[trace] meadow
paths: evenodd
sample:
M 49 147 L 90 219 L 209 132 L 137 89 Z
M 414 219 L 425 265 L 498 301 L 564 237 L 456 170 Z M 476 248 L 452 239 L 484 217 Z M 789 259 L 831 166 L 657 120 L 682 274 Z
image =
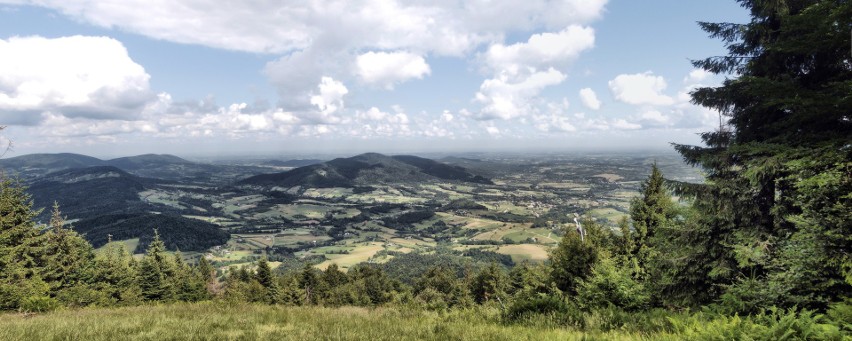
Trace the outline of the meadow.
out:
M 616 309 L 604 309 L 560 315 L 534 315 L 510 321 L 497 305 L 490 305 L 432 311 L 410 304 L 401 304 L 379 307 L 351 307 L 289 306 L 209 301 L 197 303 L 173 303 L 130 307 L 69 309 L 41 314 L 7 313 L 0 315 L 0 340 L 257 340 L 261 339 L 290 340 L 845 340 L 851 340 L 849 325 L 842 327 L 850 306 L 830 310 L 827 316 L 806 311 L 794 312 L 775 311 L 748 317 L 727 316 L 704 312 L 680 313 L 662 310 L 629 313 Z

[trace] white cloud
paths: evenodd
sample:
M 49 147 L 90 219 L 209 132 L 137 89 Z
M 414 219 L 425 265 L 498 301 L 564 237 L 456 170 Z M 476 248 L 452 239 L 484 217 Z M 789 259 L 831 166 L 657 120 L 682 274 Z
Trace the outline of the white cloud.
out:
M 515 72 L 526 67 L 533 67 L 538 68 L 549 66 L 564 65 L 572 61 L 583 51 L 593 47 L 595 39 L 593 28 L 572 25 L 559 32 L 553 33 L 548 32 L 532 35 L 527 42 L 509 45 L 495 44 L 490 47 L 484 56 L 485 63 L 494 70 Z
M 674 100 L 661 92 L 666 89 L 667 85 L 662 76 L 655 76 L 652 72 L 648 72 L 635 74 L 622 74 L 617 76 L 608 83 L 611 91 L 617 100 L 630 104 L 639 105 L 645 104 L 650 105 L 669 105 L 674 104 Z
M 344 108 L 344 103 L 343 98 L 349 91 L 342 82 L 337 81 L 330 77 L 323 77 L 318 85 L 319 93 L 315 94 L 310 97 L 310 103 L 317 107 L 319 115 L 310 117 L 324 123 L 339 123 L 340 119 L 332 115 Z
M 481 58 L 494 76 L 481 84 L 480 89 L 475 96 L 475 100 L 483 105 L 477 118 L 486 120 L 495 119 L 505 120 L 523 117 L 535 113 L 538 109 L 538 98 L 541 91 L 547 87 L 560 84 L 568 77 L 557 69 L 567 66 L 582 52 L 594 46 L 594 29 L 577 25 L 571 25 L 561 31 L 554 33 L 547 32 L 539 34 L 533 34 L 527 41 L 510 45 L 493 44 Z
M 265 53 L 281 53 L 304 49 L 311 45 L 337 39 L 349 46 L 388 49 L 413 48 L 444 54 L 457 54 L 469 50 L 476 44 L 497 39 L 506 31 L 539 29 L 559 29 L 575 23 L 586 23 L 600 18 L 607 0 L 573 0 L 554 2 L 546 0 L 537 0 L 497 3 L 489 1 L 465 1 L 461 2 L 433 1 L 406 2 L 377 0 L 352 1 L 242 2 L 224 2 L 211 6 L 207 2 L 191 0 L 134 0 L 112 1 L 84 0 L 32 0 L 11 2 L 15 4 L 23 3 L 54 9 L 70 17 L 102 27 L 116 27 L 150 37 L 174 42 L 196 44 L 225 49 Z
M 694 69 L 684 78 L 683 82 L 686 84 L 695 84 L 699 83 L 712 76 L 713 74 L 709 72 L 702 69 Z
M 583 104 L 588 108 L 594 110 L 599 110 L 601 106 L 601 102 L 597 97 L 595 92 L 589 88 L 584 88 L 579 91 L 579 95 Z
M 485 129 L 488 134 L 493 136 L 497 136 L 501 134 L 500 129 L 496 127 L 492 126 L 487 126 Z
M 7 40 L 0 40 L 0 111 L 21 117 L 17 123 L 37 123 L 47 113 L 72 117 L 84 117 L 96 119 L 133 119 L 154 96 L 149 89 L 149 77 L 143 67 L 131 60 L 124 46 L 114 39 L 103 37 L 72 36 L 59 38 L 27 37 L 14 37 Z
M 361 80 L 366 83 L 379 85 L 387 89 L 393 89 L 394 85 L 414 78 L 421 79 L 426 75 L 431 73 L 430 68 L 423 57 L 409 52 L 367 52 L 356 57 L 356 73 Z
M 476 95 L 476 100 L 483 104 L 479 119 L 492 119 L 497 118 L 506 120 L 523 116 L 530 114 L 535 110 L 532 101 L 543 88 L 562 83 L 567 76 L 556 70 L 551 68 L 546 71 L 536 72 L 518 82 L 513 82 L 505 75 L 492 79 L 485 80 L 480 86 L 480 90 Z
M 537 70 L 521 70 L 520 78 L 550 67 L 560 67 L 594 44 L 594 31 L 586 25 L 602 17 L 607 0 L 537 0 L 497 2 L 478 0 L 456 2 L 439 0 L 407 2 L 398 0 L 261 2 L 222 2 L 215 5 L 195 0 L 134 0 L 112 1 L 84 0 L 23 0 L 10 2 L 14 5 L 25 4 L 48 8 L 79 21 L 106 28 L 115 28 L 161 40 L 230 50 L 272 54 L 275 58 L 263 70 L 271 82 L 279 88 L 280 103 L 288 110 L 301 111 L 309 108 L 313 88 L 325 75 L 345 82 L 348 75 L 357 75 L 364 83 L 390 88 L 404 81 L 429 75 L 431 71 L 425 56 L 447 56 L 466 57 L 484 45 L 492 45 L 488 53 L 495 74 L 514 68 L 533 67 Z M 540 31 L 551 31 L 532 35 L 527 42 L 509 45 L 501 44 L 508 33 Z M 355 60 L 355 63 L 340 63 L 341 60 Z

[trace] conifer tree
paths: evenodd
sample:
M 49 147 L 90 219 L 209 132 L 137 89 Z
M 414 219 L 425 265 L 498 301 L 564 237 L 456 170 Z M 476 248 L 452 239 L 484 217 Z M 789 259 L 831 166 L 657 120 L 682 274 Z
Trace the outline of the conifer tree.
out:
M 17 309 L 25 298 L 32 297 L 47 297 L 49 288 L 46 283 L 41 279 L 40 274 L 44 265 L 44 239 L 39 233 L 34 221 L 39 212 L 33 211 L 30 196 L 25 193 L 24 188 L 18 183 L 3 177 L 0 181 L 0 270 L 0 309 Z
M 550 257 L 551 279 L 559 290 L 565 293 L 572 295 L 576 293 L 577 285 L 591 274 L 592 269 L 598 258 L 598 250 L 594 243 L 594 238 L 589 238 L 582 242 L 578 233 L 574 232 L 573 229 L 566 228 L 566 232 L 556 247 L 551 253 Z M 587 227 L 593 225 L 587 220 L 589 224 L 585 224 Z
M 106 295 L 108 302 L 120 304 L 135 304 L 141 297 L 141 290 L 137 283 L 137 269 L 133 260 L 132 256 L 121 243 L 111 241 L 96 253 L 92 282 L 95 288 Z
M 273 273 L 265 256 L 257 262 L 257 269 L 255 277 L 258 282 L 266 289 L 266 303 L 274 304 L 280 301 L 279 295 L 280 295 L 278 283 L 276 277 Z
M 655 162 L 651 168 L 651 173 L 641 186 L 641 196 L 633 199 L 630 206 L 630 214 L 633 224 L 633 230 L 629 232 L 630 239 L 629 260 L 634 263 L 635 278 L 640 279 L 647 279 L 647 268 L 655 252 L 654 242 L 656 232 L 663 228 L 667 228 L 676 215 L 675 205 L 665 187 L 664 179 Z
M 718 111 L 728 119 L 726 125 L 721 118 L 719 130 L 701 134 L 704 146 L 674 145 L 688 163 L 702 167 L 706 174 L 706 185 L 682 185 L 679 192 L 694 199 L 695 217 L 675 234 L 681 246 L 672 257 L 673 281 L 670 288 L 698 299 L 695 304 L 721 298 L 734 310 L 749 311 L 770 305 L 824 307 L 852 289 L 844 279 L 844 264 L 852 264 L 852 257 L 848 251 L 852 246 L 852 208 L 850 172 L 852 168 L 852 150 L 849 146 L 852 127 L 849 111 L 852 106 L 852 61 L 849 48 L 849 33 L 852 26 L 852 2 L 831 0 L 777 1 L 739 0 L 740 4 L 751 12 L 749 23 L 699 23 L 703 29 L 726 44 L 729 54 L 694 61 L 695 66 L 716 74 L 734 74 L 720 86 L 701 88 L 692 93 L 692 102 Z
M 51 284 L 53 290 L 59 290 L 81 284 L 89 272 L 95 258 L 92 246 L 71 228 L 65 226 L 65 220 L 61 215 L 58 204 L 55 202 L 49 225 L 49 229 L 46 233 L 46 252 L 48 256 L 44 279 Z
M 145 256 L 140 263 L 139 268 L 139 284 L 143 298 L 149 301 L 172 301 L 175 297 L 175 289 L 174 284 L 169 276 L 174 274 L 173 266 L 167 257 L 165 246 L 161 239 L 157 230 L 155 228 L 153 239 L 147 250 Z
M 490 301 L 498 301 L 503 302 L 510 288 L 510 280 L 502 268 L 498 267 L 495 263 L 491 263 L 489 266 L 481 270 L 473 279 L 471 283 L 471 292 L 476 303 L 482 303 Z

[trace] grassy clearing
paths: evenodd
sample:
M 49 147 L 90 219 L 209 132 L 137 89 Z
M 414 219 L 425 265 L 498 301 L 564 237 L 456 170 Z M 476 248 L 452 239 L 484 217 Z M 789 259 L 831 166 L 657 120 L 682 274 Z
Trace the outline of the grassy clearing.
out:
M 71 310 L 33 316 L 10 314 L 0 317 L 0 340 L 266 340 L 579 340 L 583 339 L 606 340 L 627 340 L 648 338 L 638 334 L 620 331 L 588 334 L 558 327 L 533 327 L 521 325 L 503 325 L 494 309 L 483 309 L 445 313 L 428 312 L 414 309 L 390 308 L 356 308 L 290 307 L 212 302 L 133 307 L 127 308 Z M 670 336 L 658 335 L 667 339 L 675 339 Z
M 352 266 L 365 261 L 383 249 L 382 243 L 374 242 L 369 244 L 356 246 L 347 254 L 326 254 L 327 260 L 315 266 L 323 270 L 333 263 L 338 265 L 343 270 L 347 269 Z
M 534 244 L 518 244 L 516 245 L 504 245 L 499 247 L 496 252 L 508 255 L 517 263 L 525 260 L 539 262 L 544 261 L 548 259 L 548 248 L 545 246 Z
M 612 221 L 616 221 L 622 217 L 628 215 L 613 208 L 598 208 L 590 211 L 589 210 L 589 214 L 593 217 L 598 218 L 602 218 L 607 219 Z
M 121 243 L 124 248 L 128 253 L 133 254 L 139 243 L 139 238 L 132 238 L 134 239 L 123 240 L 117 242 Z M 99 248 L 99 250 L 105 247 L 106 246 Z

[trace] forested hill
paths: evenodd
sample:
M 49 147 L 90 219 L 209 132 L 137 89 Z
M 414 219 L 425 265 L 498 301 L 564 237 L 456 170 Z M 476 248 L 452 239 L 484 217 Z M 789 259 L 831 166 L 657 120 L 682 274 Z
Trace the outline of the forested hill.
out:
M 247 178 L 239 183 L 249 185 L 266 185 L 288 187 L 296 186 L 311 187 L 353 187 L 357 185 L 379 183 L 393 183 L 416 182 L 438 179 L 444 180 L 490 184 L 490 180 L 482 176 L 473 174 L 461 167 L 448 165 L 429 159 L 406 155 L 388 156 L 376 153 L 367 153 L 348 158 L 340 158 L 318 164 L 297 168 L 284 173 L 265 174 Z
M 64 215 L 72 219 L 91 217 L 112 212 L 118 212 L 141 211 L 145 209 L 145 205 L 141 200 L 138 193 L 147 187 L 156 184 L 159 180 L 140 178 L 115 167 L 109 166 L 96 166 L 94 167 L 69 169 L 51 173 L 34 181 L 27 190 L 32 196 L 35 208 L 44 208 L 41 217 L 45 220 L 51 206 L 56 202 L 61 206 Z
M 167 167 L 173 165 L 189 165 L 194 163 L 175 156 L 166 154 L 160 155 L 150 154 L 104 160 L 89 156 L 70 153 L 58 153 L 56 154 L 28 154 L 0 160 L 0 168 L 6 175 L 20 176 L 25 179 L 32 179 L 55 172 L 70 169 L 98 166 L 113 166 L 129 172 L 135 172 L 147 169 L 154 169 Z
M 223 245 L 229 240 L 230 234 L 220 229 L 218 225 L 195 219 L 191 219 L 176 215 L 145 213 L 120 213 L 105 215 L 79 221 L 73 224 L 75 231 L 81 234 L 95 247 L 100 247 L 106 244 L 111 236 L 113 240 L 141 239 L 133 253 L 143 253 L 152 240 L 156 228 L 167 249 L 171 250 L 194 251 L 204 251 L 216 245 Z

